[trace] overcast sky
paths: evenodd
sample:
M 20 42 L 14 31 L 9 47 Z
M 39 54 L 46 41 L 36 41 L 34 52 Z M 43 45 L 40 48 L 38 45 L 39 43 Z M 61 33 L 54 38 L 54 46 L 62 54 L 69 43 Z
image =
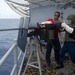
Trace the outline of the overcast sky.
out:
M 10 8 L 4 0 L 0 0 L 0 19 L 7 18 L 20 18 L 20 15 L 19 15 Z

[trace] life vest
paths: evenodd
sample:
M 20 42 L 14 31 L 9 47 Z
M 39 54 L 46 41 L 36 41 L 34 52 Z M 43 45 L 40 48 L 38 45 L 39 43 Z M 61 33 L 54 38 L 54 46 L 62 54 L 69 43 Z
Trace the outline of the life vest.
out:
M 65 41 L 68 42 L 75 42 L 75 38 L 74 40 L 75 37 L 74 34 L 71 34 L 67 32 L 65 34 Z M 74 24 L 69 27 L 75 28 L 75 24 Z

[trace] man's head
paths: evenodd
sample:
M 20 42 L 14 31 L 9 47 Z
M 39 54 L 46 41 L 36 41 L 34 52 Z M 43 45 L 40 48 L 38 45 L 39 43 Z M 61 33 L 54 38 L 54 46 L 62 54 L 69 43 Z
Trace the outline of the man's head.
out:
M 60 16 L 60 12 L 56 11 L 54 14 L 54 20 L 58 20 Z
M 71 15 L 68 15 L 67 19 L 69 24 L 75 24 L 75 15 L 73 14 L 69 14 Z

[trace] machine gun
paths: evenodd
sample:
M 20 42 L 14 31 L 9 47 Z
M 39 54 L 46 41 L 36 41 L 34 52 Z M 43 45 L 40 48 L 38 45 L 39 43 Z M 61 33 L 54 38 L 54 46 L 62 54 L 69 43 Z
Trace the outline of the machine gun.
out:
M 52 39 L 50 38 L 54 35 L 48 35 L 51 33 L 48 33 L 55 29 L 62 29 L 61 24 L 62 23 L 52 24 L 41 24 L 37 23 L 37 27 L 29 27 L 29 29 L 34 29 L 34 31 L 29 32 L 27 36 L 29 37 L 32 36 L 40 36 L 41 41 L 42 40 L 46 40 L 45 41 L 49 39 Z M 45 25 L 45 27 L 41 28 L 42 25 Z
M 53 30 L 57 30 L 60 29 L 58 30 L 62 29 L 61 24 L 62 23 L 59 23 L 55 24 L 45 24 L 45 28 L 43 28 L 39 31 L 41 31 L 40 35 L 40 39 L 43 40 L 48 41 L 46 40 L 54 39 L 54 34 Z M 41 25 L 43 25 L 42 23 Z
M 50 24 L 41 24 L 37 23 L 38 28 L 39 27 L 43 25 L 45 25 L 45 28 L 49 28 L 50 30 L 57 29 L 62 29 L 61 24 L 62 23 Z

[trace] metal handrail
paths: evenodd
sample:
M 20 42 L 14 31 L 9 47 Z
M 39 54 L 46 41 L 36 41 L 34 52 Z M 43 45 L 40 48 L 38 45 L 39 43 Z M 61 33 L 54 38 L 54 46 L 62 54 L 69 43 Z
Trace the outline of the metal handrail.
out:
M 24 30 L 28 30 L 25 28 L 9 28 L 5 29 L 0 29 L 0 31 L 5 31 L 16 30 L 22 30 L 20 29 Z
M 0 60 L 0 68 L 4 62 L 14 49 L 16 47 L 17 43 L 14 43 L 12 46 L 6 53 Z
M 13 45 L 11 47 L 6 53 L 0 60 L 0 67 L 1 67 L 7 58 L 8 58 L 12 51 L 14 51 L 14 63 L 13 68 L 10 74 L 11 75 L 20 75 L 21 70 L 24 59 L 22 59 L 22 63 L 21 64 L 20 69 L 18 69 L 18 63 L 22 53 L 22 51 L 19 52 L 19 54 L 18 54 L 18 50 L 17 41 L 15 41 Z M 25 54 L 24 53 L 23 58 L 25 58 Z

